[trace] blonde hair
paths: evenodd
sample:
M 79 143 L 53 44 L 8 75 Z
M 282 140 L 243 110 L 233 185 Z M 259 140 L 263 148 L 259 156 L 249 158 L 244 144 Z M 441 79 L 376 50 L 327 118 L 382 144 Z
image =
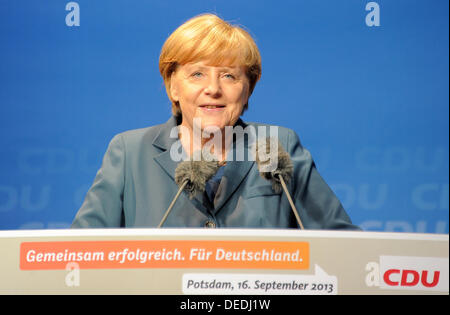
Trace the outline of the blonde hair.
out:
M 190 19 L 175 30 L 167 39 L 162 48 L 159 61 L 159 69 L 164 81 L 167 93 L 172 103 L 172 114 L 178 117 L 181 113 L 178 103 L 171 99 L 170 86 L 171 76 L 176 69 L 178 65 L 204 60 L 208 61 L 211 65 L 232 65 L 245 66 L 247 76 L 249 80 L 249 96 L 253 91 L 255 86 L 261 75 L 261 59 L 260 54 L 255 42 L 248 32 L 236 25 L 232 25 L 213 14 L 203 14 Z M 245 104 L 244 111 L 248 108 L 248 104 Z

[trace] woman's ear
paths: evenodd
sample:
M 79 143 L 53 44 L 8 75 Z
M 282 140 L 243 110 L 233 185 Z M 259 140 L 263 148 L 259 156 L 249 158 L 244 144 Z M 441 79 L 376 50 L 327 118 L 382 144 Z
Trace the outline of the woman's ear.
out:
M 176 74 L 174 73 L 172 73 L 170 80 L 170 96 L 172 100 L 172 101 L 177 102 L 179 101 L 178 87 L 177 82 Z

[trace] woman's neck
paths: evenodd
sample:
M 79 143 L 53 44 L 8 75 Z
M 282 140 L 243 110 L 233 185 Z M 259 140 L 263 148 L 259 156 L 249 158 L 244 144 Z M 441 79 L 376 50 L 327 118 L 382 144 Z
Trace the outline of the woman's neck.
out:
M 226 139 L 224 131 L 214 128 L 214 132 L 195 132 L 191 129 L 181 125 L 179 125 L 179 138 L 184 149 L 188 156 L 193 157 L 195 159 L 216 160 L 224 164 L 226 160 L 229 143 L 230 139 Z

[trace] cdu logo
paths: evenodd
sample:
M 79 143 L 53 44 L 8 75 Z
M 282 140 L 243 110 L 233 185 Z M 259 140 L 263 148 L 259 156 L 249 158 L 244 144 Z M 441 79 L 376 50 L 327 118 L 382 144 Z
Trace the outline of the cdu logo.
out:
M 366 271 L 368 271 L 366 278 L 366 286 L 377 286 L 382 289 L 397 290 L 413 290 L 424 291 L 449 292 L 449 258 L 428 257 L 393 256 L 380 256 L 379 264 L 376 262 L 371 262 L 366 265 Z

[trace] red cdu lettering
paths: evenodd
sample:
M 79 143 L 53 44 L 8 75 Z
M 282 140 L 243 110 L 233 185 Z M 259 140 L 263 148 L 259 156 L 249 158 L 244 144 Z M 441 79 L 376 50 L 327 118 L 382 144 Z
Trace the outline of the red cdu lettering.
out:
M 439 281 L 440 271 L 435 271 L 434 273 L 432 282 L 430 283 L 427 282 L 428 278 L 428 271 L 423 270 L 422 273 L 421 281 L 424 287 L 435 287 L 438 283 Z
M 384 273 L 383 278 L 385 283 L 390 286 L 401 286 L 410 287 L 417 286 L 420 281 L 423 286 L 428 288 L 435 287 L 439 283 L 440 271 L 434 271 L 432 280 L 429 283 L 428 271 L 424 270 L 420 273 L 414 270 L 409 270 L 389 269 Z
M 383 278 L 385 282 L 385 283 L 391 286 L 395 286 L 399 285 L 399 282 L 395 282 L 391 280 L 390 276 L 394 273 L 399 274 L 400 272 L 400 270 L 396 269 L 390 269 L 385 272 Z
M 414 286 L 418 284 L 420 279 L 420 276 L 418 272 L 414 270 L 404 270 L 402 271 L 401 284 L 403 286 Z M 412 279 L 408 279 L 409 274 L 410 275 L 412 275 Z

